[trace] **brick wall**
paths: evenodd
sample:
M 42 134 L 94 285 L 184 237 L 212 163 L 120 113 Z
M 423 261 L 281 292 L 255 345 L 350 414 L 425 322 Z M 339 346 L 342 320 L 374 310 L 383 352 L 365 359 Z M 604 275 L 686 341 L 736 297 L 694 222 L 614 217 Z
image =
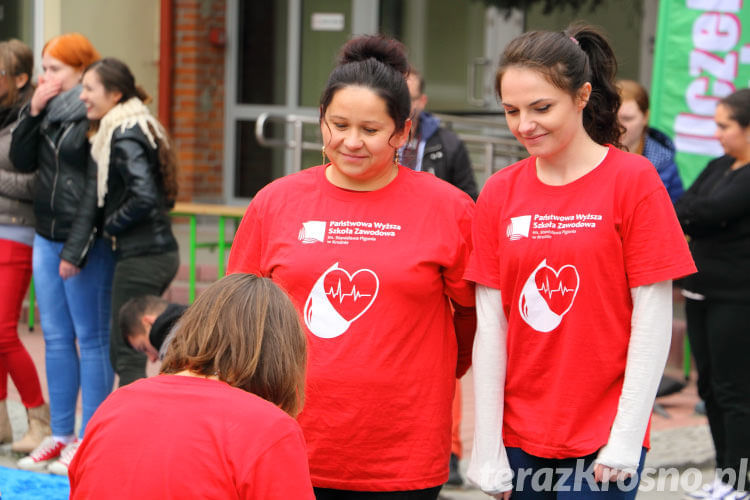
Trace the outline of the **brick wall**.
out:
M 224 65 L 225 49 L 210 42 L 211 29 L 223 29 L 225 20 L 225 0 L 175 0 L 173 14 L 173 45 L 174 49 L 171 106 L 171 132 L 177 152 L 180 190 L 179 197 L 180 201 L 222 201 L 222 173 L 224 122 Z

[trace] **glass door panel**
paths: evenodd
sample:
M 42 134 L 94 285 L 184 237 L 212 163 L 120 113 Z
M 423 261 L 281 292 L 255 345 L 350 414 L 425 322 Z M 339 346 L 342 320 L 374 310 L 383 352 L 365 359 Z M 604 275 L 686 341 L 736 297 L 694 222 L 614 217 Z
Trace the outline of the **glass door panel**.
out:
M 299 99 L 300 106 L 318 108 L 320 95 L 327 81 L 328 76 L 335 65 L 339 49 L 350 37 L 352 30 L 352 0 L 303 0 L 302 3 L 300 29 L 301 28 L 300 58 L 301 66 L 299 85 L 300 90 Z
M 285 1 L 268 2 L 264 1 L 239 1 L 238 6 L 239 15 L 237 20 L 238 34 L 236 71 L 237 79 L 237 104 L 284 104 L 286 95 L 287 27 L 288 8 Z

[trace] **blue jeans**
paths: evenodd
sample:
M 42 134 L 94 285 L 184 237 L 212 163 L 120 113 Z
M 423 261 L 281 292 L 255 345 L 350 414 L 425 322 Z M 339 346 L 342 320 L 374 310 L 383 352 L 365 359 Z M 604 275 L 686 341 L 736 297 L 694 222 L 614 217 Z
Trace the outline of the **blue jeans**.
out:
M 632 500 L 636 496 L 645 459 L 646 449 L 642 450 L 637 475 L 623 481 L 603 484 L 595 482 L 593 476 L 593 463 L 598 453 L 578 458 L 556 459 L 541 458 L 529 454 L 518 448 L 510 447 L 506 449 L 511 469 L 514 473 L 512 500 L 531 499 L 607 499 Z
M 99 238 L 91 249 L 86 263 L 79 274 L 64 281 L 59 274 L 60 254 L 64 243 L 49 240 L 36 234 L 33 247 L 33 268 L 36 294 L 44 337 L 47 380 L 49 392 L 52 434 L 59 436 L 74 434 L 76 401 L 80 387 L 82 399 L 82 423 L 78 437 L 83 437 L 86 424 L 99 405 L 113 389 L 114 375 L 109 359 L 109 328 L 112 279 L 115 261 L 110 247 Z

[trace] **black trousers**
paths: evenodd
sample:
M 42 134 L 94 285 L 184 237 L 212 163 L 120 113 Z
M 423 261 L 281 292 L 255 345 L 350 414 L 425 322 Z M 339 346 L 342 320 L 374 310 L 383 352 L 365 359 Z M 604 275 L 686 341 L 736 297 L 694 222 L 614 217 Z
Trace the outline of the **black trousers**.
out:
M 699 301 L 686 299 L 687 331 L 691 348 L 698 369 L 698 393 L 705 402 L 708 420 L 716 451 L 717 468 L 734 470 L 734 478 L 725 475 L 724 481 L 732 484 L 736 488 L 747 488 L 746 478 L 739 478 L 741 473 L 747 473 L 747 461 L 750 456 L 750 378 L 748 368 L 750 349 L 750 303 L 730 302 L 710 300 Z M 743 458 L 746 464 L 742 467 Z
M 130 347 L 123 338 L 119 326 L 119 310 L 126 301 L 132 298 L 145 295 L 152 295 L 161 296 L 169 285 L 176 274 L 179 266 L 179 256 L 177 251 L 154 255 L 136 256 L 118 260 L 115 267 L 112 289 L 112 320 L 110 334 L 110 358 L 114 371 L 119 375 L 119 385 L 123 386 L 146 376 L 146 356 Z
M 321 488 L 314 488 L 316 500 L 436 500 L 442 487 L 442 485 L 431 488 L 419 490 L 384 492 L 354 491 L 333 489 Z

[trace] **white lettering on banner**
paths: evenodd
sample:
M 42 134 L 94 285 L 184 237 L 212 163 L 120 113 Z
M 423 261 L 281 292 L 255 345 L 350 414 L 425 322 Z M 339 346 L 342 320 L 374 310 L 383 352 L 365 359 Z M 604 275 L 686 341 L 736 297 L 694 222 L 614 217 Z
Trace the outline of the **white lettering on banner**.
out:
M 736 15 L 714 12 L 708 12 L 699 16 L 693 24 L 693 42 L 696 47 L 708 51 L 712 51 L 723 52 L 731 50 L 738 43 L 741 30 L 741 25 L 739 20 Z
M 737 77 L 738 57 L 737 52 L 732 51 L 727 54 L 725 59 L 704 50 L 696 48 L 690 53 L 690 72 L 691 76 L 700 76 L 703 71 L 707 72 L 712 76 L 720 80 L 727 80 L 732 81 Z
M 695 80 L 688 85 L 685 95 L 688 106 L 691 112 L 696 116 L 703 118 L 709 118 L 713 125 L 712 117 L 714 113 L 715 107 L 720 98 L 708 94 L 709 82 L 708 77 L 703 77 Z M 716 127 L 712 127 L 710 131 L 711 136 Z M 678 126 L 676 122 L 675 130 Z
M 738 12 L 742 5 L 742 0 L 687 0 L 686 4 L 688 8 L 698 10 L 707 10 L 725 12 Z
M 734 13 L 739 12 L 742 6 L 742 0 L 685 0 L 686 8 L 705 11 L 694 21 L 692 29 L 692 41 L 694 47 L 689 56 L 689 74 L 695 78 L 688 86 L 685 92 L 685 100 L 689 113 L 679 113 L 674 122 L 675 142 L 676 149 L 681 152 L 715 156 L 721 154 L 723 150 L 718 140 L 713 137 L 716 127 L 713 121 L 713 117 L 718 101 L 734 92 L 739 63 L 746 64 L 750 63 L 750 45 L 742 45 L 737 52 L 736 47 L 739 42 L 742 29 L 740 20 Z M 709 76 L 715 80 L 709 86 Z M 715 54 L 720 51 L 727 54 Z
M 674 141 L 676 149 L 683 152 L 703 155 L 714 156 L 714 157 L 723 155 L 723 150 L 719 142 L 711 138 L 685 135 L 678 134 Z

